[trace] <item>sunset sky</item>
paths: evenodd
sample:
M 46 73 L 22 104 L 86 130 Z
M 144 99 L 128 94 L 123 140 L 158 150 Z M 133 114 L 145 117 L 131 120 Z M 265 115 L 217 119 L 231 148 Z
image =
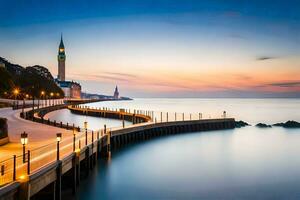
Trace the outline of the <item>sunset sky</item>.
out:
M 85 1 L 68 0 L 62 1 L 0 0 L 0 56 L 5 58 L 12 62 L 26 66 L 38 64 L 48 67 L 53 75 L 57 76 L 57 53 L 61 32 L 63 34 L 67 57 L 66 62 L 66 72 L 67 79 L 79 81 L 83 87 L 83 91 L 105 94 L 112 94 L 115 84 L 119 85 L 121 96 L 142 97 L 300 97 L 300 0 L 294 0 L 190 0 L 131 0 Z

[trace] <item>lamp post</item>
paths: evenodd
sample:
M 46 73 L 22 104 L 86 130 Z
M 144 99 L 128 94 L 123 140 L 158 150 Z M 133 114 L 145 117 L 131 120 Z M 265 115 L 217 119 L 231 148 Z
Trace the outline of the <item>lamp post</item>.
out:
M 59 160 L 59 145 L 62 138 L 62 133 L 58 133 L 56 134 L 57 146 L 57 160 Z
M 45 92 L 43 91 L 41 91 L 42 104 L 42 108 L 44 105 L 44 98 Z
M 26 159 L 25 158 L 25 149 L 28 142 L 28 134 L 24 132 L 22 133 L 21 134 L 21 143 L 23 147 L 23 162 L 24 164 Z
M 15 103 L 17 98 L 17 97 L 19 93 L 20 92 L 18 88 L 15 88 L 13 91 L 13 92 L 15 99 Z
M 88 122 L 86 121 L 84 122 L 85 134 L 85 139 L 86 147 L 88 143 L 87 132 Z
M 52 92 L 51 91 L 50 95 L 52 99 L 52 107 L 54 104 L 54 100 L 53 99 L 54 93 Z
M 73 124 L 73 151 L 75 151 L 76 147 L 76 142 L 75 144 L 76 140 L 76 132 Z

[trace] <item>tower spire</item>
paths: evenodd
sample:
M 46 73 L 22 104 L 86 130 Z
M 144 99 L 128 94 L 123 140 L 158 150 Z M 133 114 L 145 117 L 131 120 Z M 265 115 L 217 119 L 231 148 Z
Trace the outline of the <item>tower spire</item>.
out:
M 61 38 L 59 47 L 60 49 L 64 49 L 63 36 L 62 32 L 61 34 Z

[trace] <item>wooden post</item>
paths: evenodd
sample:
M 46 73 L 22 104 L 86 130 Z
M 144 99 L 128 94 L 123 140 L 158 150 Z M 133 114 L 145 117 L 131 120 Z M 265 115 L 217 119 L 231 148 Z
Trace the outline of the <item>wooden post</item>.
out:
M 27 168 L 27 174 L 30 175 L 30 150 L 28 150 L 28 155 Z
M 124 116 L 123 114 L 122 125 L 124 129 L 125 127 L 125 123 Z
M 16 181 L 16 155 L 14 155 L 13 158 L 13 181 Z
M 58 161 L 58 165 L 56 170 L 57 176 L 56 174 L 55 189 L 55 200 L 61 200 L 61 184 L 62 168 L 62 162 L 60 161 Z

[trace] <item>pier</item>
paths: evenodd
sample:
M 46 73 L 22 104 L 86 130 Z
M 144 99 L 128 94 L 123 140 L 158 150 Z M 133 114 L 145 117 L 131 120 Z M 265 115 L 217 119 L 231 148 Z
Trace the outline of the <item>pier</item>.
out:
M 21 112 L 21 116 L 25 119 L 44 124 L 45 128 L 48 126 L 53 126 L 73 131 L 73 137 L 64 138 L 64 135 L 57 134 L 57 141 L 35 149 L 27 150 L 24 155 L 19 155 L 7 160 L 0 162 L 0 183 L 4 186 L 0 188 L 0 199 L 38 199 L 51 196 L 52 199 L 61 199 L 62 189 L 67 189 L 75 193 L 80 184 L 80 180 L 89 175 L 90 170 L 94 167 L 98 159 L 109 158 L 112 150 L 130 143 L 148 140 L 152 138 L 182 133 L 214 130 L 231 129 L 235 127 L 235 122 L 234 118 L 202 119 L 200 114 L 193 118 L 192 115 L 185 118 L 183 113 L 181 120 L 175 113 L 175 117 L 172 121 L 168 113 L 164 113 L 163 119 L 163 113 L 159 113 L 161 119 L 157 120 L 153 111 L 147 111 L 120 109 L 111 109 L 105 108 L 101 109 L 88 107 L 81 105 L 64 105 L 64 104 L 36 109 L 25 112 Z M 87 127 L 75 127 L 72 122 L 66 124 L 52 120 L 44 118 L 47 113 L 64 108 L 68 108 L 74 113 L 78 114 L 110 118 L 130 121 L 134 124 L 126 127 L 124 125 L 118 128 L 110 128 L 104 127 L 100 130 L 88 130 Z

